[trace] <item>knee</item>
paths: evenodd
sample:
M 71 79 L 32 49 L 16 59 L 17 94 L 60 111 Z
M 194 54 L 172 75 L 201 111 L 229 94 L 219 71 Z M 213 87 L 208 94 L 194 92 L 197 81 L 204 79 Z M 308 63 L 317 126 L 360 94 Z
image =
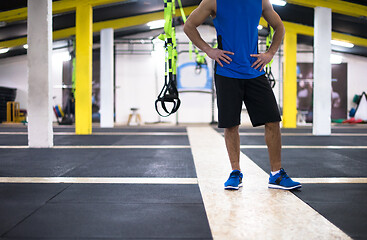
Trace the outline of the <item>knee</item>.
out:
M 268 122 L 270 123 L 265 123 L 265 128 L 270 130 L 274 130 L 279 129 L 280 125 L 279 126 L 279 122 Z
M 238 124 L 237 126 L 227 128 L 226 127 L 224 131 L 226 132 L 224 133 L 231 133 L 238 132 L 239 126 Z

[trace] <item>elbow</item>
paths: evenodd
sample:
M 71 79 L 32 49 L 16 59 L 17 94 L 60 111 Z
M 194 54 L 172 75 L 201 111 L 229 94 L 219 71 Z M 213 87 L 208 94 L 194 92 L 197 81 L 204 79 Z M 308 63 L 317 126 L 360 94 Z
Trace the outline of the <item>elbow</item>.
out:
M 281 36 L 282 40 L 284 38 L 285 32 L 285 28 L 283 24 L 278 24 L 280 25 L 277 25 L 273 27 L 274 31 L 277 35 Z
M 282 35 L 284 38 L 285 32 L 285 28 L 283 24 L 282 23 L 281 28 Z
M 278 31 L 283 38 L 285 34 L 285 28 L 282 22 L 280 25 L 279 23 L 279 25 L 275 30 L 277 33 Z
M 183 30 L 186 35 L 189 36 L 189 35 L 195 27 L 192 23 L 192 21 L 191 23 L 189 18 L 185 23 L 184 26 Z
M 184 25 L 183 30 L 186 35 L 188 35 L 189 29 L 189 27 L 190 29 L 189 24 L 187 20 Z

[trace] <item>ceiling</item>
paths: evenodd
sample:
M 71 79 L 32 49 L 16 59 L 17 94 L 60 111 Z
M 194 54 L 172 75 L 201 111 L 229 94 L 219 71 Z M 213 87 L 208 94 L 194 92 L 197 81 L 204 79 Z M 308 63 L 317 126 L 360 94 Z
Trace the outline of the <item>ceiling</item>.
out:
M 93 21 L 97 22 L 151 13 L 163 10 L 163 0 L 128 0 L 121 3 L 117 3 L 109 5 L 96 7 L 93 10 Z M 359 18 L 333 13 L 332 26 L 333 31 L 361 37 L 367 39 L 367 17 Z M 287 4 L 285 7 L 273 6 L 283 20 L 290 22 L 298 23 L 310 26 L 313 26 L 314 18 L 314 9 L 291 4 Z M 19 38 L 26 37 L 27 31 L 27 25 L 26 21 L 19 21 L 6 24 L 5 26 L 0 25 L 0 41 L 4 41 Z M 75 12 L 53 15 L 53 30 L 58 30 L 73 27 L 75 26 Z M 145 25 L 141 25 L 124 29 L 119 29 L 115 31 L 115 38 L 119 38 L 142 32 L 146 32 L 146 36 L 154 36 L 156 33 L 152 31 Z M 27 6 L 27 0 L 15 0 L 11 1 L 0 1 L 0 12 L 25 7 Z M 356 46 L 352 49 L 340 47 L 332 49 L 335 51 L 344 52 L 367 57 L 367 47 Z M 0 54 L 0 58 L 2 58 L 26 53 L 26 49 L 16 48 L 5 54 Z M 298 42 L 305 44 L 312 45 L 313 41 L 313 37 L 298 35 Z M 182 0 L 183 6 L 197 6 L 201 1 L 199 0 Z M 367 0 L 347 0 L 350 2 L 362 5 L 367 6 Z M 99 34 L 94 34 L 94 42 L 99 42 Z M 209 18 L 206 24 L 212 25 L 212 22 Z

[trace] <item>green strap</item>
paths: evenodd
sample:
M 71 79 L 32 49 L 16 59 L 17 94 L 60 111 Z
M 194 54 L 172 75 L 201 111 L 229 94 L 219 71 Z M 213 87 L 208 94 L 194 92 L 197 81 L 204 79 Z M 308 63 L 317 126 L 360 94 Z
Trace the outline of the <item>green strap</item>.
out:
M 172 68 L 173 75 L 176 75 L 177 65 L 177 58 L 178 54 L 177 51 L 177 47 L 176 34 L 174 26 L 172 28 L 172 66 L 173 70 Z
M 172 0 L 172 14 L 171 12 L 172 25 L 171 30 L 172 28 L 172 73 L 175 77 L 176 74 L 177 66 L 177 48 L 176 33 L 173 19 L 173 15 L 174 17 L 176 13 L 176 9 L 175 0 Z
M 192 51 L 193 45 L 191 41 L 189 43 L 189 59 L 192 60 Z
M 179 5 L 182 18 L 184 23 L 186 23 L 187 20 L 186 15 L 183 9 L 183 7 L 181 1 L 182 0 L 178 0 Z M 189 58 L 191 61 L 192 57 L 192 53 L 193 45 L 191 40 L 189 43 Z
M 174 67 L 173 60 L 173 47 L 174 27 L 172 23 L 173 17 L 172 17 L 174 5 L 174 0 L 164 0 L 164 6 L 165 4 L 164 13 L 164 17 L 165 23 L 164 27 L 165 33 L 164 35 L 160 35 L 160 39 L 164 38 L 166 47 L 166 58 L 165 76 L 167 76 L 171 77 L 173 73 L 173 65 Z
M 179 5 L 181 13 L 182 18 L 184 23 L 185 23 L 187 19 L 186 20 L 186 16 L 183 9 L 181 1 L 182 0 L 178 0 Z
M 270 48 L 272 41 L 274 33 L 274 30 L 270 25 L 269 28 L 270 31 L 267 37 L 266 38 L 266 50 L 268 50 Z M 273 58 L 267 65 L 267 67 L 271 67 L 271 66 L 273 62 Z
M 199 54 L 198 48 L 197 50 L 195 47 L 196 61 L 198 64 L 203 64 L 205 63 L 205 59 L 207 55 L 208 54 Z
M 274 88 L 275 84 L 276 83 L 273 75 L 271 70 L 271 66 L 273 62 L 273 58 L 265 67 L 265 74 L 272 88 Z M 271 45 L 274 33 L 274 29 L 270 26 L 268 25 L 270 31 L 267 37 L 266 38 L 266 50 L 268 51 Z
M 165 6 L 164 13 L 164 17 L 165 23 L 164 27 L 166 38 L 171 38 L 172 28 L 172 0 L 164 0 Z
M 270 31 L 267 37 L 266 38 L 266 47 L 269 48 L 271 44 L 273 35 L 274 35 L 274 31 L 272 27 L 270 25 L 269 28 Z

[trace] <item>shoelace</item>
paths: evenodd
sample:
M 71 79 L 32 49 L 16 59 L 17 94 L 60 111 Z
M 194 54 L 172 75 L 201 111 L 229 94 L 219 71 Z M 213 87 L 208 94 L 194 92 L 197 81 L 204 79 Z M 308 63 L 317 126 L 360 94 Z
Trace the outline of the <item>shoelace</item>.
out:
M 289 177 L 284 170 L 281 172 L 281 174 L 283 179 L 289 179 Z
M 231 178 L 241 177 L 240 173 L 234 172 L 236 173 L 231 173 L 230 175 L 230 179 Z

